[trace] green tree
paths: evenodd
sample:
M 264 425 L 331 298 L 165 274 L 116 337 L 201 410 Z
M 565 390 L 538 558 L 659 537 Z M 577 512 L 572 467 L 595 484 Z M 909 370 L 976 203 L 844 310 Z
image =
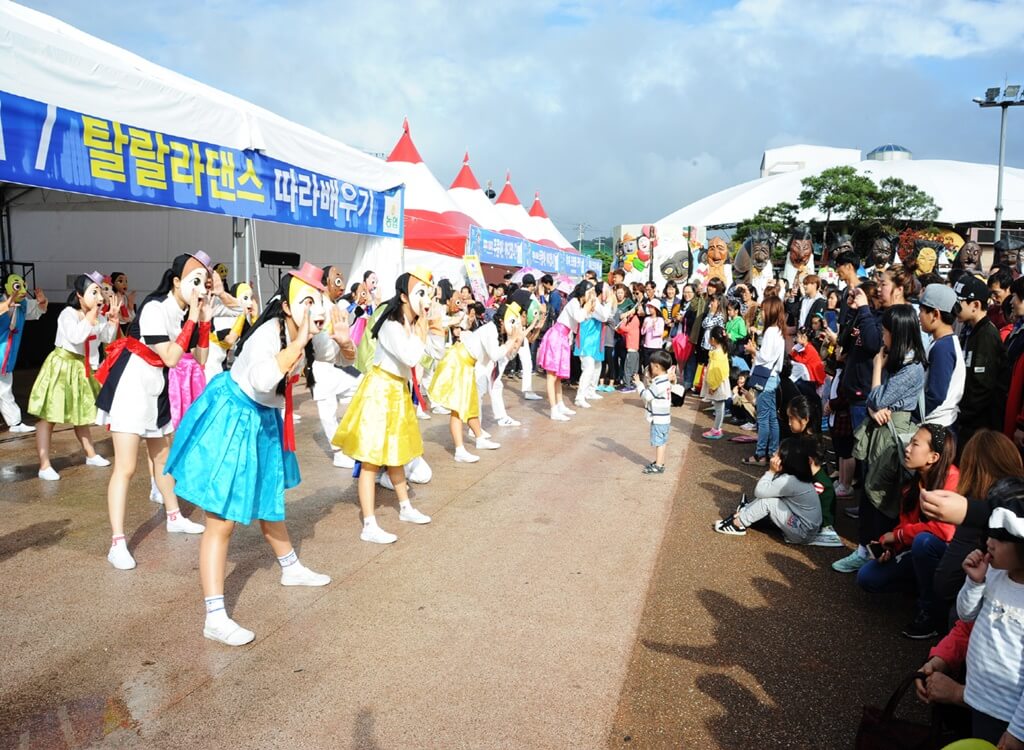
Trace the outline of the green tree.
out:
M 883 226 L 895 228 L 901 222 L 905 223 L 910 221 L 925 222 L 933 222 L 938 216 L 940 209 L 929 194 L 914 185 L 906 183 L 902 179 L 890 177 L 881 181 L 875 191 L 872 202 L 871 217 Z
M 761 228 L 767 231 L 770 235 L 774 246 L 781 238 L 792 232 L 797 223 L 797 214 L 799 207 L 795 204 L 788 202 L 781 202 L 775 205 L 764 207 L 757 212 L 753 217 L 739 224 L 733 236 L 734 241 L 742 244 L 754 229 Z
M 815 207 L 826 215 L 822 235 L 823 246 L 827 246 L 829 225 L 833 216 L 842 217 L 851 223 L 857 223 L 872 216 L 872 208 L 878 188 L 869 177 L 859 174 L 853 166 L 839 166 L 824 170 L 820 174 L 804 178 L 801 182 L 802 188 L 799 197 L 801 207 L 805 209 Z

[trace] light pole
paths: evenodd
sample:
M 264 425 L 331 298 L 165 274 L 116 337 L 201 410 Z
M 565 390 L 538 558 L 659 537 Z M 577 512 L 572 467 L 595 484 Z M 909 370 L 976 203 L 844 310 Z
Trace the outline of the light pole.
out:
M 1005 151 L 1005 144 L 1007 113 L 1009 106 L 1024 106 L 1024 97 L 1021 93 L 1022 87 L 1018 85 L 1006 85 L 1004 89 L 993 87 L 986 89 L 984 98 L 976 98 L 972 100 L 982 108 L 997 107 L 1001 108 L 1001 115 L 997 188 L 995 215 L 994 242 L 998 242 L 1001 238 L 1002 212 L 1003 212 L 1002 197 Z

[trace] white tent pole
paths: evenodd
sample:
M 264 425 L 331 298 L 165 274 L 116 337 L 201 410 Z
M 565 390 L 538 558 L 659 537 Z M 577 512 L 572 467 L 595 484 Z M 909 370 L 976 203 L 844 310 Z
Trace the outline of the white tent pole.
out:
M 238 281 L 238 238 L 237 227 L 238 219 L 235 217 L 232 218 L 232 261 L 231 265 L 232 283 L 237 285 Z
M 254 222 L 250 221 L 249 225 L 252 236 L 253 259 L 256 270 L 257 295 L 261 302 L 261 305 L 265 306 L 264 299 L 262 293 L 261 275 L 259 271 L 260 267 L 258 258 L 259 256 L 257 236 Z
M 245 271 L 244 279 L 246 283 L 251 283 L 252 279 L 251 275 L 250 260 L 250 240 L 249 233 L 250 219 L 244 219 L 243 229 L 244 239 Z M 262 303 L 262 298 L 260 298 L 260 302 Z

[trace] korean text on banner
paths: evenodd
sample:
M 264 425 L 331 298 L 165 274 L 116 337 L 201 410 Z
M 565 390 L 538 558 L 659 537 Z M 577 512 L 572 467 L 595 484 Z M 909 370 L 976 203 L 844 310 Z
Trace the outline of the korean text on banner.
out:
M 402 187 L 380 192 L 291 165 L 253 150 L 241 151 L 161 133 L 57 107 L 0 91 L 0 181 L 167 207 L 361 234 L 399 237 L 403 234 Z
M 487 287 L 480 262 L 480 259 L 475 255 L 468 254 L 464 256 L 464 263 L 472 292 L 475 299 L 481 303 L 486 303 L 488 298 Z

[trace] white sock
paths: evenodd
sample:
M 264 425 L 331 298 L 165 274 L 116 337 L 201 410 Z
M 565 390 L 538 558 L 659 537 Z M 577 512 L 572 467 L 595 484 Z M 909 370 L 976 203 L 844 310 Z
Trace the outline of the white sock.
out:
M 400 509 L 403 510 L 407 510 L 412 508 L 411 503 L 409 500 L 402 500 L 404 501 L 400 501 Z
M 363 522 L 364 528 L 373 527 L 377 527 L 377 523 L 375 517 L 371 515 L 372 516 L 364 517 Z
M 285 556 L 276 558 L 283 569 L 298 563 L 298 557 L 293 547 Z
M 867 548 L 863 545 L 859 545 L 856 551 L 859 556 L 863 558 L 868 558 L 869 554 Z
M 180 516 L 180 509 L 178 510 L 172 510 L 174 511 L 169 510 L 166 512 L 167 520 L 172 522 L 177 520 Z
M 112 537 L 112 541 L 111 548 L 118 546 L 119 544 L 126 545 L 126 539 L 124 535 L 117 535 Z
M 206 619 L 208 623 L 215 623 L 229 619 L 228 618 L 224 604 L 224 595 L 215 595 L 217 596 L 205 597 L 204 599 L 206 611 Z

